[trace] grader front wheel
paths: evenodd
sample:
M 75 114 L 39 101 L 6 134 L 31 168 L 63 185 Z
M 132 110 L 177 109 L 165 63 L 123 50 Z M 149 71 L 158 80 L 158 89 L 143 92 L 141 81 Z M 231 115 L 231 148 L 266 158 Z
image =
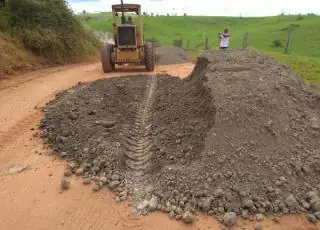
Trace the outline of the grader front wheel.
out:
M 155 55 L 154 51 L 153 44 L 149 42 L 146 42 L 144 45 L 145 62 L 146 70 L 149 71 L 153 71 L 155 67 Z
M 112 63 L 111 55 L 113 51 L 113 45 L 108 43 L 104 45 L 101 50 L 101 61 L 104 74 L 105 73 L 111 72 L 115 70 L 115 65 L 116 64 Z

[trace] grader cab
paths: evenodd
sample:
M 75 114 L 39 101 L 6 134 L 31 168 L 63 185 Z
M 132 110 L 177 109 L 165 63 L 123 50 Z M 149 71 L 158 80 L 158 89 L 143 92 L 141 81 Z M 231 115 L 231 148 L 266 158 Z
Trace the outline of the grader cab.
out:
M 112 25 L 113 31 L 114 44 L 109 43 L 105 43 L 102 48 L 101 52 L 101 56 L 102 68 L 105 73 L 114 71 L 117 64 L 118 65 L 129 64 L 144 65 L 147 71 L 153 71 L 155 67 L 155 56 L 153 44 L 149 42 L 144 41 L 142 21 L 141 10 L 140 5 L 136 4 L 123 4 L 121 1 L 121 4 L 112 5 L 112 15 L 113 21 Z M 125 13 L 129 15 L 128 17 L 132 17 L 134 22 L 135 23 L 129 23 L 126 18 Z M 121 14 L 121 17 L 119 21 L 119 14 Z

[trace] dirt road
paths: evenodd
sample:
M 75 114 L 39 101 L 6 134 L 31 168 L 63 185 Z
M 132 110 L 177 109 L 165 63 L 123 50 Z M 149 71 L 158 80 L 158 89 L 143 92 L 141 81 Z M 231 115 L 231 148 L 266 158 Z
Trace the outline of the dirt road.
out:
M 60 183 L 65 163 L 59 159 L 43 146 L 42 141 L 37 134 L 35 128 L 42 116 L 41 107 L 53 97 L 57 91 L 68 88 L 80 81 L 91 81 L 96 79 L 114 77 L 130 73 L 129 68 L 110 74 L 102 74 L 100 64 L 88 64 L 90 65 L 72 66 L 47 69 L 0 81 L 0 219 L 0 229 L 175 229 L 223 229 L 212 217 L 198 216 L 195 224 L 187 226 L 180 222 L 170 220 L 165 214 L 155 213 L 145 217 L 135 217 L 130 215 L 129 203 L 118 204 L 114 199 L 114 195 L 105 188 L 97 193 L 92 193 L 91 186 L 83 186 L 80 179 L 72 178 L 70 190 L 59 194 Z M 288 216 L 280 219 L 280 225 L 266 219 L 262 224 L 265 229 L 320 229 L 319 225 L 309 224 L 305 218 L 300 216 Z M 158 66 L 156 72 L 165 72 L 182 77 L 188 76 L 193 67 L 192 63 L 176 65 Z M 246 229 L 254 229 L 254 222 L 242 222 L 238 224 Z M 131 74 L 135 74 L 142 70 L 138 69 Z

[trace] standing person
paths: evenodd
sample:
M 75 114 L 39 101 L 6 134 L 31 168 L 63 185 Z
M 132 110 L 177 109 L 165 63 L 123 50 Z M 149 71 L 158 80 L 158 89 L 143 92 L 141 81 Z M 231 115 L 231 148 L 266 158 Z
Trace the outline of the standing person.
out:
M 127 24 L 133 25 L 134 23 L 131 16 L 129 16 L 128 19 L 129 20 L 124 23 Z
M 228 29 L 226 28 L 223 33 L 219 33 L 220 43 L 220 49 L 227 49 L 229 45 L 230 34 L 229 33 Z

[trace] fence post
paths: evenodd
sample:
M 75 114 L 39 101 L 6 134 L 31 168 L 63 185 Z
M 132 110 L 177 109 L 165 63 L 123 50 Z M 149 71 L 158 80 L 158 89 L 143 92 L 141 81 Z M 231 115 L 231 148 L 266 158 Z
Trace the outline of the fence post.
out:
M 207 50 L 209 49 L 208 42 L 208 37 L 206 37 L 205 40 L 205 48 L 204 46 L 205 50 Z
M 244 35 L 243 44 L 243 49 L 246 49 L 248 45 L 248 33 L 247 31 Z
M 292 30 L 289 30 L 288 33 L 287 41 L 284 52 L 286 55 L 288 52 L 289 46 L 291 42 L 291 36 Z

